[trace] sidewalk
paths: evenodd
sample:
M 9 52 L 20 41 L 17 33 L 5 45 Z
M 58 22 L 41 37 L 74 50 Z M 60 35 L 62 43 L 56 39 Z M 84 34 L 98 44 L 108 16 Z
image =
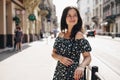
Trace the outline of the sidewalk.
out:
M 43 41 L 36 41 L 27 45 L 31 46 L 25 49 L 20 52 L 14 54 L 8 57 L 0 62 L 0 80 L 52 80 L 53 74 L 54 74 L 54 70 L 56 65 L 56 60 L 55 60 L 51 57 L 52 47 L 51 45 L 54 43 L 52 43 L 54 39 L 51 40 L 47 39 Z M 8 54 L 9 53 L 5 54 L 8 55 Z M 12 54 L 11 52 L 10 54 Z
M 3 49 L 0 49 L 0 54 L 5 52 L 13 50 L 13 47 L 9 47 L 11 48 L 7 47 Z M 22 46 L 23 50 L 29 43 L 23 43 Z
M 5 49 L 0 49 L 0 54 L 6 51 L 8 51 L 14 48 L 3 48 Z

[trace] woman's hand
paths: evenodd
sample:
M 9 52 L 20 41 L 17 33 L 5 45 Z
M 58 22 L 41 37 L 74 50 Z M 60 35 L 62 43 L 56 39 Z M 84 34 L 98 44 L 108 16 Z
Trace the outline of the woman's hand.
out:
M 74 63 L 72 59 L 65 57 L 61 57 L 61 59 L 59 61 L 63 64 L 68 67 L 69 66 Z
M 82 67 L 77 67 L 74 73 L 74 79 L 76 80 L 80 80 L 80 78 L 82 78 L 84 74 L 84 68 Z

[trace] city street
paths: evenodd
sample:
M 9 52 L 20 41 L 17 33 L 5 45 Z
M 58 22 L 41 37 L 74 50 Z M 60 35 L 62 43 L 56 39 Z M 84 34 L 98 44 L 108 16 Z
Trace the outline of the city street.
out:
M 89 42 L 93 50 L 90 53 L 92 58 L 91 62 L 85 69 L 87 80 L 91 80 L 91 73 L 93 72 L 101 79 L 98 80 L 120 80 L 120 63 L 119 65 L 120 60 L 119 55 L 120 57 L 120 0 L 0 0 L 0 20 L 1 18 L 0 25 L 0 80 L 52 80 L 56 66 L 57 62 L 51 55 L 53 46 L 55 39 L 59 32 L 65 33 L 64 35 L 60 34 L 60 36 L 64 36 L 67 40 L 69 38 L 73 39 L 74 37 L 79 38 L 79 31 L 83 32 L 85 37 Z M 77 52 L 83 52 L 85 47 L 85 51 L 91 49 L 85 43 L 81 41 L 84 46 L 79 46 L 79 43 L 71 44 L 74 43 L 71 39 L 67 45 L 63 43 L 60 49 L 61 51 L 57 50 L 58 53 L 70 57 L 73 60 L 65 59 L 62 63 L 67 65 L 72 62 L 75 62 L 75 65 L 77 64 L 78 60 L 76 55 L 78 55 Z M 60 74 L 59 78 L 63 80 L 67 78 L 66 77 L 71 79 L 71 75 L 65 75 L 62 79 L 63 74 L 62 71 L 66 74 L 75 72 L 70 69 L 77 66 L 69 66 L 72 68 L 67 68 L 67 71 L 65 72 L 62 66 L 63 70 L 58 69 L 56 75 Z M 88 64 L 90 58 L 87 57 L 85 64 Z M 93 67 L 97 68 L 98 66 L 98 73 L 93 71 L 97 71 L 97 69 L 93 70 Z M 82 60 L 84 56 L 80 56 L 80 63 Z M 17 52 L 13 47 L 17 46 Z M 84 62 L 82 65 L 81 63 L 80 67 L 84 67 Z M 22 45 L 22 51 L 21 48 L 21 43 Z M 57 45 L 58 49 L 60 47 Z M 66 55 L 66 51 L 68 54 Z
M 23 46 L 23 50 L 20 52 L 15 52 L 11 49 L 12 50 L 5 51 L 1 53 L 0 54 L 0 80 L 52 80 L 53 74 L 54 74 L 54 70 L 56 65 L 56 61 L 51 57 L 52 50 L 52 46 L 54 41 L 54 39 L 49 38 L 38 41 L 33 42 L 29 44 L 24 44 Z M 119 56 L 120 56 L 119 52 L 120 52 L 119 48 L 120 46 L 120 41 L 104 37 L 96 36 L 95 38 L 93 37 L 88 37 L 87 39 L 89 40 L 92 47 L 93 48 L 91 53 L 92 55 L 92 61 L 90 65 L 91 66 L 98 66 L 99 68 L 99 72 L 101 76 L 102 76 L 104 80 L 120 80 L 120 68 L 119 70 L 120 65 L 118 64 L 120 61 Z

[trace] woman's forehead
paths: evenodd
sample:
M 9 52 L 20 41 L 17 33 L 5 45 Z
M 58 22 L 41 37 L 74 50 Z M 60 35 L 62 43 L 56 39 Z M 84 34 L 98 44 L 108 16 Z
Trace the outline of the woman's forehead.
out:
M 68 14 L 77 14 L 76 10 L 74 9 L 70 9 L 68 12 Z

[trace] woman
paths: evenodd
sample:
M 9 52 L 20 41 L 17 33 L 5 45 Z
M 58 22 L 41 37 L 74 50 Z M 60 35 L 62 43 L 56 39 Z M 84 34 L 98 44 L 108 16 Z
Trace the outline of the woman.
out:
M 73 7 L 66 7 L 63 12 L 61 19 L 61 33 L 59 33 L 58 37 L 56 39 L 54 44 L 53 49 L 52 57 L 57 60 L 58 60 L 56 68 L 54 75 L 53 80 L 82 80 L 79 78 L 82 78 L 84 72 L 84 68 L 88 65 L 90 64 L 91 58 L 90 54 L 91 48 L 90 44 L 89 43 L 84 37 L 82 33 L 82 20 L 80 16 L 79 11 L 78 12 L 77 8 Z M 83 61 L 78 61 L 80 60 L 80 56 L 82 52 L 83 57 Z

